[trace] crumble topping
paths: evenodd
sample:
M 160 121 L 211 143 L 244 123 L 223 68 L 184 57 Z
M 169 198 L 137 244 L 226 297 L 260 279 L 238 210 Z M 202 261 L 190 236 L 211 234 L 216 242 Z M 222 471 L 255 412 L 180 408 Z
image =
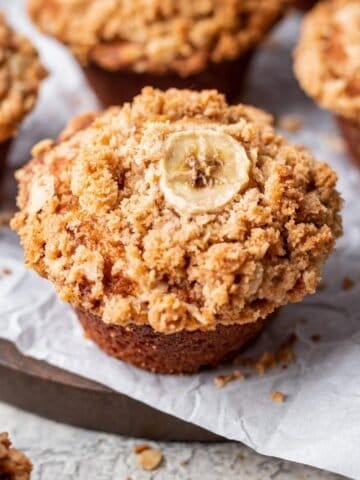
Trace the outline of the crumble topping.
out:
M 340 115 L 360 122 L 360 2 L 356 0 L 328 0 L 319 3 L 305 18 L 299 43 L 295 52 L 295 72 L 303 89 L 324 107 L 334 111 Z
M 330 167 L 315 160 L 307 150 L 292 145 L 274 131 L 270 117 L 262 111 L 243 105 L 229 106 L 223 96 L 214 91 L 199 92 L 171 89 L 164 92 L 147 87 L 131 104 L 109 109 L 100 114 L 76 118 L 56 142 L 44 142 L 33 150 L 34 157 L 17 175 L 20 186 L 18 198 L 19 210 L 11 224 L 20 235 L 24 247 L 26 264 L 54 283 L 61 298 L 76 307 L 102 317 L 105 322 L 122 325 L 149 324 L 159 332 L 170 333 L 181 330 L 214 329 L 217 324 L 247 323 L 266 317 L 281 305 L 302 300 L 305 295 L 314 292 L 320 279 L 322 265 L 334 248 L 336 237 L 341 234 L 341 199 L 335 188 L 337 177 Z M 196 125 L 228 134 L 243 147 L 250 162 L 248 185 L 217 212 L 182 215 L 167 202 L 160 188 L 161 166 L 167 140 L 175 132 L 192 131 Z
M 26 114 L 32 110 L 36 101 L 41 80 L 46 76 L 46 72 L 39 59 L 38 53 L 28 40 L 14 32 L 7 24 L 4 17 L 0 12 L 0 142 L 7 140 L 14 135 L 20 122 Z
M 138 72 L 145 72 L 161 73 L 173 71 L 185 76 L 197 73 L 205 69 L 209 63 L 217 63 L 228 60 L 233 60 L 259 42 L 280 16 L 289 2 L 288 0 L 146 0 L 74 0 L 70 2 L 66 0 L 28 0 L 28 9 L 33 19 L 44 32 L 56 37 L 69 46 L 82 64 L 96 63 L 106 70 L 128 69 Z
M 28 458 L 21 452 L 11 447 L 11 442 L 7 433 L 0 433 L 0 478 L 6 480 L 30 480 L 30 476 L 32 468 L 32 465 Z

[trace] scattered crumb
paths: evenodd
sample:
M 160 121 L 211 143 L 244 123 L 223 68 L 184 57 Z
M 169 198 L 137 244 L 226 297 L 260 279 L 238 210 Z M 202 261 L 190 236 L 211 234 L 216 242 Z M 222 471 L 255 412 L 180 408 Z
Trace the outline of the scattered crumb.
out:
M 303 325 L 306 325 L 308 321 L 306 320 L 308 319 L 302 318 L 300 320 L 299 318 L 299 323 Z
M 303 125 L 303 121 L 298 117 L 294 115 L 293 115 L 288 114 L 280 116 L 280 117 L 278 121 L 278 126 L 282 129 L 286 131 L 291 133 L 295 133 L 299 131 L 302 127 Z
M 285 394 L 279 391 L 272 391 L 270 394 L 270 398 L 273 402 L 278 403 L 284 403 L 284 402 L 286 398 Z
M 145 450 L 138 454 L 138 458 L 139 466 L 143 469 L 149 471 L 155 470 L 159 467 L 163 460 L 163 456 L 160 450 L 150 448 Z
M 240 360 L 240 363 L 246 367 L 249 368 L 255 369 L 259 375 L 264 375 L 267 370 L 278 367 L 282 364 L 290 364 L 294 362 L 296 357 L 292 349 L 292 347 L 296 341 L 297 337 L 295 333 L 291 333 L 285 342 L 282 343 L 275 352 L 265 352 L 261 354 L 258 358 L 252 359 L 246 359 Z
M 1 272 L 2 275 L 11 275 L 12 273 L 12 271 L 8 268 L 3 268 Z
M 134 445 L 133 449 L 134 453 L 138 454 L 142 452 L 151 448 L 147 443 L 142 443 Z
M 354 281 L 348 276 L 346 276 L 343 278 L 342 285 L 343 290 L 350 290 L 354 285 Z
M 311 335 L 311 340 L 314 342 L 319 342 L 321 338 L 321 335 L 319 334 L 315 334 Z
M 240 371 L 239 370 L 235 370 L 235 371 L 229 374 L 225 375 L 220 375 L 214 378 L 214 383 L 217 388 L 222 388 L 228 383 L 235 380 L 243 380 L 245 379 L 245 375 Z
M 328 147 L 332 150 L 337 153 L 343 153 L 345 150 L 345 146 L 343 141 L 341 137 L 339 136 L 331 135 L 327 135 L 323 138 Z
M 188 459 L 184 459 L 180 460 L 179 464 L 183 466 L 184 466 L 188 465 L 190 460 Z
M 319 283 L 318 287 L 318 291 L 323 291 L 327 289 L 328 287 L 327 283 L 322 281 L 322 282 Z

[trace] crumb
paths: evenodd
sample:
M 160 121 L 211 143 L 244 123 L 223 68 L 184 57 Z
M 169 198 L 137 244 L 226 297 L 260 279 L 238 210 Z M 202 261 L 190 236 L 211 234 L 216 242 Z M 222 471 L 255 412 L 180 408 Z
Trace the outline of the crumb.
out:
M 354 287 L 354 282 L 349 276 L 345 276 L 343 279 L 342 284 L 342 289 L 345 290 L 349 290 Z
M 311 335 L 311 340 L 314 342 L 319 342 L 321 338 L 321 335 L 319 334 L 315 334 Z
M 183 466 L 184 466 L 188 465 L 190 460 L 188 459 L 184 459 L 180 460 L 179 464 Z
M 287 339 L 279 346 L 275 352 L 265 352 L 261 354 L 258 358 L 252 359 L 243 359 L 243 361 L 239 357 L 236 361 L 248 368 L 255 369 L 259 375 L 264 375 L 267 370 L 275 368 L 280 366 L 280 364 L 290 364 L 294 362 L 296 358 L 294 353 L 292 347 L 297 340 L 297 337 L 295 333 L 291 333 Z M 285 365 L 281 365 L 283 369 Z
M 329 149 L 337 153 L 344 153 L 345 151 L 345 146 L 343 141 L 341 137 L 340 136 L 332 135 L 326 135 L 324 138 L 325 142 Z
M 138 454 L 142 452 L 151 448 L 147 443 L 142 443 L 134 445 L 133 449 L 134 453 Z
M 0 478 L 5 480 L 29 480 L 32 468 L 32 465 L 29 459 L 21 452 L 11 447 L 11 442 L 7 433 L 0 433 Z
M 318 291 L 323 291 L 327 289 L 328 287 L 327 283 L 325 282 L 320 282 L 318 286 Z
M 143 469 L 149 471 L 155 470 L 159 467 L 163 460 L 163 456 L 160 450 L 150 448 L 145 450 L 138 454 L 138 458 L 139 466 Z
M 303 121 L 298 117 L 294 115 L 286 114 L 288 115 L 284 115 L 280 116 L 278 123 L 278 126 L 282 129 L 286 131 L 291 133 L 295 133 L 299 131 L 302 127 L 303 125 Z
M 306 320 L 308 319 L 302 318 L 300 320 L 299 318 L 299 323 L 303 325 L 306 325 L 308 321 Z
M 243 380 L 245 379 L 245 375 L 240 371 L 239 370 L 235 370 L 235 371 L 229 374 L 225 375 L 220 375 L 214 378 L 214 383 L 217 388 L 222 388 L 228 383 L 235 380 Z
M 272 391 L 270 394 L 270 398 L 273 402 L 278 403 L 284 403 L 286 397 L 283 392 L 277 391 Z
M 12 271 L 8 268 L 4 267 L 6 268 L 3 268 L 1 273 L 4 275 L 11 275 L 12 273 Z
M 275 357 L 272 353 L 266 352 L 265 351 L 255 363 L 254 368 L 255 366 L 255 369 L 259 375 L 264 375 L 267 370 L 275 367 L 276 365 L 275 361 Z

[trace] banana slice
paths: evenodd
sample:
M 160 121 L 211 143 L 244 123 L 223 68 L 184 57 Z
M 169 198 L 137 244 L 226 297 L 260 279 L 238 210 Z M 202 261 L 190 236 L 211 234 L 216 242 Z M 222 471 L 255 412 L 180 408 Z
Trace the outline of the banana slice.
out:
M 181 212 L 192 214 L 211 212 L 225 205 L 241 190 L 245 188 L 249 180 L 250 161 L 246 154 L 245 150 L 234 138 L 227 134 L 213 130 L 204 128 L 174 133 L 168 138 L 166 153 L 161 165 L 160 187 L 167 202 Z

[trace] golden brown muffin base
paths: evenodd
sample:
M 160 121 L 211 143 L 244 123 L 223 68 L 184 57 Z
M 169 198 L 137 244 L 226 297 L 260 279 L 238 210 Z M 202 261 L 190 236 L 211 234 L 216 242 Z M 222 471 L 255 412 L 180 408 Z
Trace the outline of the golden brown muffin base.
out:
M 119 105 L 125 102 L 132 100 L 134 96 L 138 95 L 144 87 L 151 86 L 165 90 L 170 88 L 204 90 L 205 89 L 215 89 L 226 95 L 228 101 L 231 102 L 240 94 L 245 79 L 247 68 L 253 55 L 253 50 L 236 60 L 223 62 L 209 66 L 205 71 L 188 77 L 182 77 L 174 73 L 164 74 L 138 73 L 130 71 L 108 71 L 101 68 L 94 64 L 87 66 L 83 66 L 83 71 L 89 83 L 104 106 Z
M 270 317 L 246 324 L 219 325 L 214 331 L 200 331 L 202 330 L 188 331 L 184 330 L 173 334 L 165 334 L 157 332 L 147 325 L 123 327 L 118 325 L 105 324 L 100 317 L 76 309 L 78 318 L 84 329 L 86 336 L 92 340 L 109 355 L 132 364 L 136 366 L 153 372 L 167 374 L 194 373 L 203 368 L 215 367 L 220 364 L 233 358 L 247 345 L 259 335 Z
M 360 168 L 360 123 L 348 119 L 337 115 L 337 121 L 340 129 L 342 133 L 344 139 L 346 143 L 347 148 L 352 158 L 357 164 Z

